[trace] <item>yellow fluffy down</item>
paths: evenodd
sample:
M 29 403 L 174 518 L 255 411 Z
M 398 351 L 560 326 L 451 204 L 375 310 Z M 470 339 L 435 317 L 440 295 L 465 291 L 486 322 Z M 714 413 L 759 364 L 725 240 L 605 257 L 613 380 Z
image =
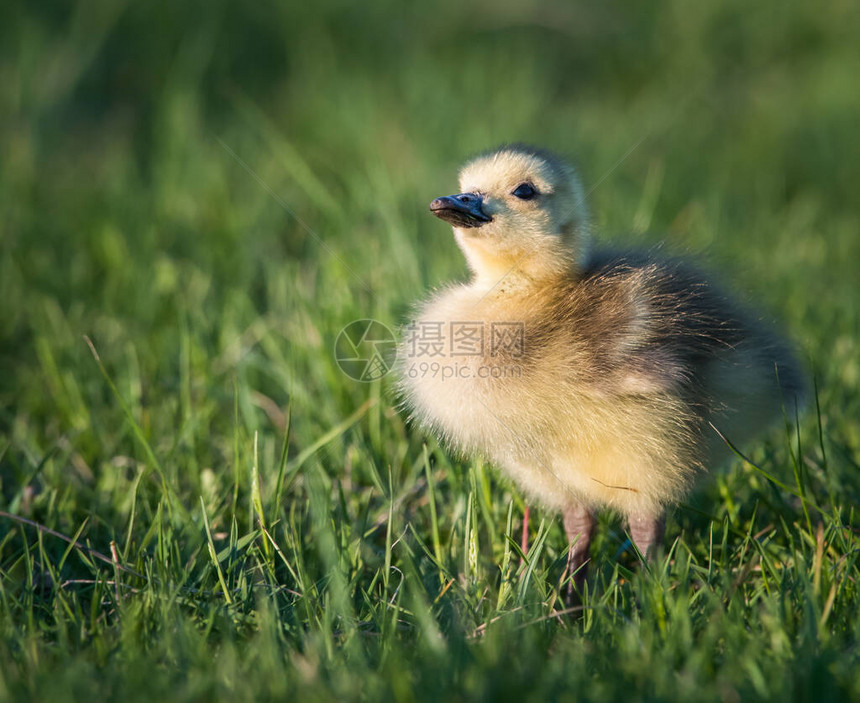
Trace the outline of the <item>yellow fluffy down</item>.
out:
M 659 516 L 667 504 L 682 498 L 701 469 L 715 465 L 727 451 L 711 424 L 734 442 L 743 443 L 780 415 L 783 399 L 793 400 L 802 394 L 802 377 L 786 345 L 687 266 L 643 255 L 591 251 L 579 182 L 571 170 L 537 153 L 502 149 L 465 167 L 460 187 L 482 199 L 482 208 L 493 220 L 479 227 L 455 227 L 455 236 L 474 274 L 470 283 L 445 288 L 418 307 L 399 351 L 400 389 L 413 418 L 463 454 L 481 453 L 508 474 L 526 494 L 546 507 L 564 511 L 572 505 L 613 508 L 625 514 Z M 510 195 L 523 181 L 535 185 L 538 195 L 526 203 Z

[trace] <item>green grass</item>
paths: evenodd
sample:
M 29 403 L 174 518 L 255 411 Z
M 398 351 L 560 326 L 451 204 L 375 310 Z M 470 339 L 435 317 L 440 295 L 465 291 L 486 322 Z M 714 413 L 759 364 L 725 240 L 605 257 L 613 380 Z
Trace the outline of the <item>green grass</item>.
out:
M 484 699 L 860 700 L 860 362 L 857 263 L 860 257 L 857 10 L 848 3 L 784 3 L 548 4 L 539 10 L 512 3 L 417 8 L 386 2 L 292 4 L 11 3 L 0 26 L 0 677 L 0 700 L 445 700 Z M 798 431 L 778 429 L 725 469 L 668 516 L 667 556 L 651 569 L 637 568 L 618 519 L 601 515 L 591 587 L 580 612 L 563 616 L 557 590 L 567 547 L 558 519 L 532 507 L 531 549 L 524 561 L 518 551 L 524 501 L 488 464 L 454 459 L 397 413 L 391 380 L 359 385 L 340 372 L 331 353 L 337 332 L 353 319 L 374 318 L 396 327 L 426 290 L 466 273 L 449 231 L 425 212 L 430 198 L 454 190 L 456 167 L 468 153 L 519 139 L 574 154 L 582 166 L 602 238 L 691 253 L 784 324 L 815 370 L 819 401 L 802 417 Z

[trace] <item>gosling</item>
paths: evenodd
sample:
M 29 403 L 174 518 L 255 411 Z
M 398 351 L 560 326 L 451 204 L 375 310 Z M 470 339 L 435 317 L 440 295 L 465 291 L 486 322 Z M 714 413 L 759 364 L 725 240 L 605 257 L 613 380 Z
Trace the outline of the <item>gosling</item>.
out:
M 460 194 L 433 199 L 430 212 L 450 224 L 472 274 L 470 283 L 447 286 L 420 305 L 399 351 L 402 394 L 413 418 L 463 455 L 482 454 L 506 473 L 531 500 L 561 514 L 569 543 L 567 570 L 570 586 L 582 587 L 597 508 L 613 509 L 626 516 L 630 535 L 640 554 L 651 560 L 663 537 L 665 508 L 683 497 L 698 476 L 730 454 L 726 440 L 739 447 L 803 400 L 804 374 L 786 343 L 686 263 L 641 252 L 613 251 L 593 247 L 584 191 L 576 172 L 565 161 L 543 150 L 513 144 L 479 156 L 460 170 Z

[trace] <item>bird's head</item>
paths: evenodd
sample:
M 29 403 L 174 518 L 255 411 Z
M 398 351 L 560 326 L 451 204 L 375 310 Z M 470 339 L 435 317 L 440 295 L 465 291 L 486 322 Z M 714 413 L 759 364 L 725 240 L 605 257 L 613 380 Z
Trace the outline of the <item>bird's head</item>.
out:
M 544 151 L 514 144 L 477 157 L 465 165 L 460 173 L 460 194 L 436 198 L 429 206 L 433 214 L 453 225 L 456 238 L 479 284 L 494 286 L 502 277 L 540 279 L 568 272 L 583 264 L 588 254 L 589 236 L 588 214 L 582 187 L 576 172 L 562 160 Z

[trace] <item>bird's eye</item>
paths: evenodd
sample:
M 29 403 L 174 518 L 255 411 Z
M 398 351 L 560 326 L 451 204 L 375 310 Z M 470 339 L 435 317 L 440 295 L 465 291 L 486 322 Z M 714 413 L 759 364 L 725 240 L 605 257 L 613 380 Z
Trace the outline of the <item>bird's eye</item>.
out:
M 512 191 L 512 195 L 522 200 L 529 200 L 533 198 L 537 195 L 537 191 L 534 186 L 529 183 L 521 183 L 516 189 Z

